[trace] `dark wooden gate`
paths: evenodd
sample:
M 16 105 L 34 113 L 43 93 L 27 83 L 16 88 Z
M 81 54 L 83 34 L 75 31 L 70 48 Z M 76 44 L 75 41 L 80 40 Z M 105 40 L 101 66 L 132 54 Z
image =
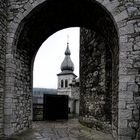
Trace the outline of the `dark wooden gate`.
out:
M 46 120 L 57 120 L 64 119 L 68 119 L 68 96 L 64 95 L 54 95 L 44 94 L 44 98 L 43 113 L 43 119 Z

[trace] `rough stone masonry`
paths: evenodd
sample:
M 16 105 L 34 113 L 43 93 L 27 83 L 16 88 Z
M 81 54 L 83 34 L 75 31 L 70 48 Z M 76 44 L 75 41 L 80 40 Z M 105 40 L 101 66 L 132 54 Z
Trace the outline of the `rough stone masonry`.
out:
M 139 107 L 140 103 L 140 26 L 140 0 L 55 0 L 1 0 L 0 3 L 0 137 L 9 135 L 21 132 L 31 127 L 32 117 L 32 80 L 33 64 L 35 56 L 41 44 L 50 36 L 57 31 L 69 27 L 81 27 L 80 66 L 80 98 L 81 102 L 80 109 L 80 122 L 90 127 L 94 127 L 102 131 L 109 130 L 117 140 L 140 140 L 140 111 Z

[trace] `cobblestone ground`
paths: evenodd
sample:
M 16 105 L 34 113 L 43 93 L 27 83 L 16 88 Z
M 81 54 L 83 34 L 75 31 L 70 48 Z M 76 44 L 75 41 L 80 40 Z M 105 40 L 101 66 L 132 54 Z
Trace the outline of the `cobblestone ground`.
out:
M 73 120 L 66 121 L 48 122 L 34 122 L 33 125 L 33 129 L 27 131 L 19 135 L 15 136 L 13 136 L 12 138 L 2 139 L 5 140 L 113 140 L 112 136 L 108 134 L 103 133 L 98 131 L 92 130 L 79 124 L 77 120 L 73 119 Z

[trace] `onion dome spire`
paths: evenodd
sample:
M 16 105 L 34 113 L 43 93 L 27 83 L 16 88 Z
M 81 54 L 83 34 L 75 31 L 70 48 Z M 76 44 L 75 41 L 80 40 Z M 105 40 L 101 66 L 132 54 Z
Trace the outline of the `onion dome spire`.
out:
M 61 65 L 61 70 L 62 72 L 66 72 L 70 71 L 73 72 L 74 70 L 74 65 L 70 57 L 71 53 L 69 48 L 69 44 L 67 41 L 67 47 L 65 53 L 65 57 Z

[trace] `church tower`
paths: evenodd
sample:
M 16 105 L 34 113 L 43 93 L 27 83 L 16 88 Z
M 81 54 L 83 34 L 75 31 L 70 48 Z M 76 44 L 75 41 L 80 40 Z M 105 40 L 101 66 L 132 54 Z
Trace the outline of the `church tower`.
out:
M 73 72 L 74 70 L 74 65 L 70 57 L 71 53 L 69 48 L 69 44 L 67 41 L 67 47 L 65 53 L 65 57 L 61 65 L 61 71 L 58 75 L 57 73 L 58 79 L 58 86 L 57 91 L 58 95 L 68 95 L 69 97 L 70 99 L 71 97 L 71 86 L 69 84 L 73 82 L 71 81 L 77 77 Z

